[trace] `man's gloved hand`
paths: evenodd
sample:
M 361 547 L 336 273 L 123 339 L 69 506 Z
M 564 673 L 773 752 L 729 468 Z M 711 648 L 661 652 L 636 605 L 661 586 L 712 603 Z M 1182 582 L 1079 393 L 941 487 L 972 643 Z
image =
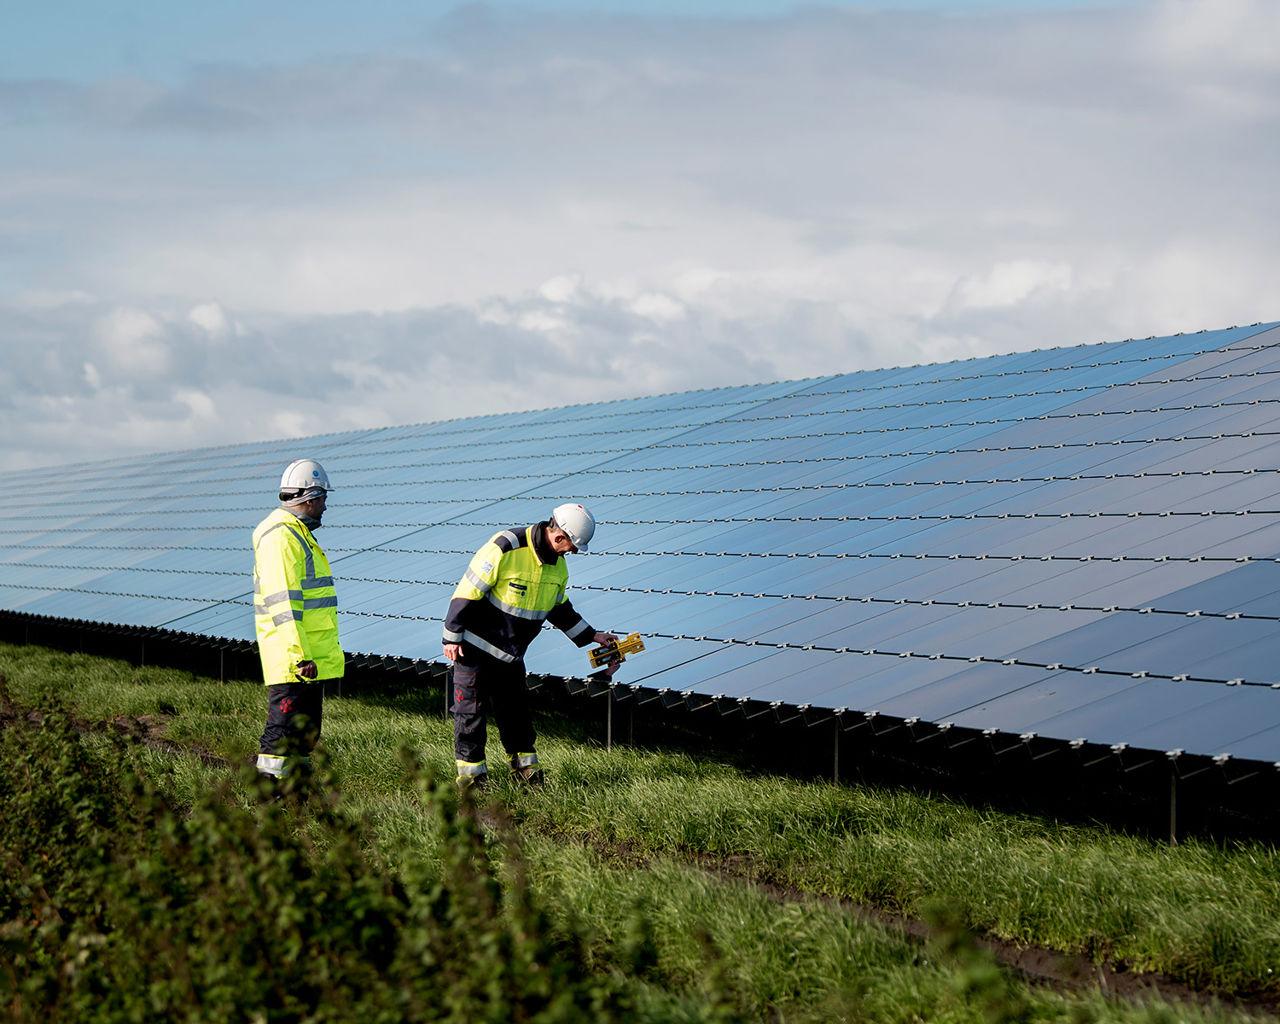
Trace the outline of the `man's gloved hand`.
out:
M 617 644 L 620 638 L 615 634 L 601 631 L 597 631 L 592 638 L 594 642 L 602 645 Z M 621 658 L 615 654 L 615 657 L 611 658 L 601 674 L 607 679 L 612 677 L 620 666 L 621 662 Z
M 318 670 L 316 663 L 310 660 L 303 660 L 298 662 L 296 669 L 296 674 L 301 678 L 309 680 L 317 678 Z

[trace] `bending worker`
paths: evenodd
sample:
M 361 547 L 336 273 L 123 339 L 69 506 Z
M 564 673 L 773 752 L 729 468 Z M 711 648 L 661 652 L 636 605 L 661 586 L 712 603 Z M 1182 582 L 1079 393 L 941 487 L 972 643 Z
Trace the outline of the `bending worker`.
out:
M 281 504 L 258 525 L 253 534 L 256 632 L 268 698 L 267 721 L 261 737 L 257 771 L 279 778 L 286 770 L 286 753 L 292 755 L 287 767 L 307 763 L 321 730 L 324 682 L 343 677 L 345 660 L 337 632 L 337 599 L 328 559 L 313 534 L 320 527 L 331 485 L 323 467 L 312 459 L 294 460 L 283 472 L 278 497 Z
M 618 640 L 614 634 L 594 631 L 565 597 L 568 576 L 564 554 L 585 552 L 596 528 L 593 516 L 580 504 L 566 503 L 556 507 L 547 521 L 499 532 L 475 553 L 451 600 L 443 627 L 443 654 L 453 664 L 452 673 L 456 765 L 459 786 L 483 785 L 487 778 L 485 755 L 487 713 L 492 713 L 515 776 L 533 785 L 544 781 L 535 748 L 535 735 L 526 687 L 525 652 L 547 619 L 579 647 Z

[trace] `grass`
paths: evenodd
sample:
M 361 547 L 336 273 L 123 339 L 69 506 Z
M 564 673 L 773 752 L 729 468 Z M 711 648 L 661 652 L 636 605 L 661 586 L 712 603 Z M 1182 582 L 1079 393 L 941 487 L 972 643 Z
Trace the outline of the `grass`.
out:
M 938 900 L 961 911 L 965 925 L 1011 941 L 1120 960 L 1138 970 L 1159 970 L 1201 987 L 1224 991 L 1276 991 L 1274 969 L 1280 962 L 1280 859 L 1271 847 L 1243 845 L 1226 851 L 1194 841 L 1175 848 L 1095 829 L 1065 827 L 1038 820 L 986 812 L 917 796 L 774 779 L 744 779 L 734 773 L 697 764 L 656 763 L 641 752 L 616 755 L 583 754 L 564 766 L 563 774 L 584 786 L 519 801 L 516 813 L 531 826 L 649 852 L 682 851 L 729 859 L 751 877 L 917 916 Z M 612 786 L 599 783 L 608 776 L 623 777 Z
M 963 941 L 970 929 L 1019 943 L 1120 961 L 1136 971 L 1161 971 L 1207 992 L 1280 996 L 1280 861 L 1271 847 L 1246 843 L 1223 849 L 1195 841 L 1173 848 L 1115 833 L 986 811 L 900 792 L 748 776 L 724 764 L 683 754 L 630 748 L 605 751 L 563 720 L 544 720 L 539 750 L 555 781 L 534 794 L 499 780 L 485 801 L 512 818 L 535 888 L 565 922 L 582 923 L 601 971 L 625 972 L 638 1000 L 660 1019 L 701 1019 L 852 1020 L 1241 1020 L 1230 1010 L 1119 1005 L 1093 994 L 1061 995 L 1009 981 Z M 0 645 L 0 667 L 16 700 L 35 707 L 59 692 L 86 718 L 162 718 L 165 738 L 243 763 L 255 751 L 264 709 L 263 688 L 251 682 L 221 684 L 184 673 L 35 648 Z M 396 750 L 407 745 L 437 772 L 452 772 L 450 737 L 437 694 L 403 690 L 330 699 L 325 708 L 325 739 L 350 812 L 367 818 L 378 840 L 367 854 L 390 862 L 439 854 L 431 817 L 405 783 Z M 867 922 L 832 898 L 920 918 L 944 910 L 953 948 L 943 954 Z M 153 750 L 138 755 L 179 799 L 191 801 L 227 772 Z M 786 886 L 797 897 L 780 902 L 760 882 Z M 647 949 L 645 970 L 634 970 L 636 944 Z M 650 933 L 633 935 L 638 906 Z M 499 855 L 508 839 L 491 839 Z

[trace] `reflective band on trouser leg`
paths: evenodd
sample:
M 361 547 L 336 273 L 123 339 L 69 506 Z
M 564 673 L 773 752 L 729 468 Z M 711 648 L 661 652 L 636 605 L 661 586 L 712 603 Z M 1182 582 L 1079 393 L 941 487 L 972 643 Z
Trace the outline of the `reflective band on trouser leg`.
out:
M 285 757 L 277 755 L 259 754 L 256 766 L 259 773 L 278 778 L 283 776 L 285 768 Z
M 511 762 L 511 766 L 516 769 L 521 769 L 538 765 L 539 761 L 537 754 L 533 752 L 522 753 L 512 755 Z
M 310 756 L 291 756 L 258 754 L 257 769 L 260 773 L 270 775 L 278 779 L 296 772 L 300 769 L 309 769 L 311 762 Z
M 487 775 L 487 766 L 485 761 L 474 762 L 470 762 L 462 760 L 455 760 L 457 775 L 459 779 L 471 777 L 478 777 Z

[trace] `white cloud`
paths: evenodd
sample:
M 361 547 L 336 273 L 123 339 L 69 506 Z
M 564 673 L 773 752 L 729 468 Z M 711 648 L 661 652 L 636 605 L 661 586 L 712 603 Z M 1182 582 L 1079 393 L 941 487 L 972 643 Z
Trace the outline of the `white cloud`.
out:
M 288 411 L 277 411 L 266 416 L 267 427 L 266 436 L 285 437 L 309 435 L 322 432 L 324 428 L 320 417 L 310 417 L 300 412 Z
M 1280 7 L 1268 0 L 1163 0 L 1143 6 L 965 15 L 808 9 L 784 18 L 735 21 L 476 12 L 451 18 L 409 56 L 369 54 L 281 67 L 207 66 L 184 82 L 29 83 L 0 90 L 0 118 L 15 141 L 0 172 L 1 430 L 8 465 L 58 461 L 133 447 L 171 448 L 820 373 L 1276 318 L 1280 151 Z
M 547 281 L 538 289 L 538 293 L 549 302 L 560 303 L 571 301 L 574 297 L 581 283 L 581 276 L 576 275 L 561 275 Z
M 225 336 L 231 329 L 231 325 L 222 306 L 215 301 L 194 306 L 187 315 L 190 321 L 203 329 L 207 335 L 215 339 Z
M 121 307 L 113 310 L 98 320 L 96 330 L 100 350 L 118 372 L 141 377 L 160 377 L 170 369 L 170 355 L 162 326 L 156 318 L 146 311 L 135 308 Z
M 955 299 L 958 306 L 963 309 L 1006 308 L 1018 305 L 1037 292 L 1045 291 L 1068 292 L 1073 282 L 1073 270 L 1068 264 L 1029 260 L 1018 260 L 996 264 L 986 274 L 963 277 L 955 286 Z
M 1271 0 L 1163 0 L 1155 6 L 1149 37 L 1153 57 L 1167 60 L 1180 68 L 1220 65 L 1225 55 L 1236 68 L 1255 69 L 1275 73 L 1280 63 L 1280 8 Z
M 653 292 L 647 292 L 636 297 L 629 305 L 629 309 L 635 314 L 661 323 L 684 319 L 686 310 L 683 304 L 664 294 Z
M 659 319 L 633 297 L 606 297 L 585 279 L 571 303 L 552 302 L 536 293 L 473 308 L 443 307 L 401 313 L 284 317 L 225 311 L 242 329 L 213 350 L 185 315 L 148 314 L 147 322 L 176 356 L 164 383 L 121 374 L 108 381 L 88 362 L 63 377 L 53 372 L 56 350 L 4 374 L 9 403 L 0 406 L 0 431 L 13 441 L 0 456 L 0 469 L 126 453 L 310 434 L 725 385 L 802 377 L 869 367 L 968 357 L 1015 349 L 1225 325 L 1206 316 L 1253 287 L 1265 288 L 1264 273 L 1229 295 L 1196 290 L 1193 283 L 1205 268 L 1175 248 L 1152 266 L 1120 268 L 1092 283 L 1100 299 L 1091 310 L 1073 309 L 1049 267 L 1028 275 L 995 268 L 968 285 L 1004 304 L 977 308 L 961 302 L 940 303 L 937 312 L 910 320 L 866 302 L 845 308 L 825 301 L 788 301 L 780 292 L 737 313 L 718 295 L 713 302 L 681 304 L 685 316 Z M 77 321 L 61 310 L 55 323 L 27 326 L 31 337 L 56 329 L 72 338 L 92 328 L 102 314 L 88 308 Z M 939 292 L 958 292 L 967 278 L 937 282 Z M 1185 298 L 1174 304 L 1164 289 L 1181 286 Z M 1155 294 L 1165 299 L 1160 316 L 1150 315 Z
M 515 322 L 524 330 L 550 336 L 555 336 L 573 333 L 573 329 L 569 320 L 559 313 L 550 310 L 540 309 L 534 309 L 520 315 Z

